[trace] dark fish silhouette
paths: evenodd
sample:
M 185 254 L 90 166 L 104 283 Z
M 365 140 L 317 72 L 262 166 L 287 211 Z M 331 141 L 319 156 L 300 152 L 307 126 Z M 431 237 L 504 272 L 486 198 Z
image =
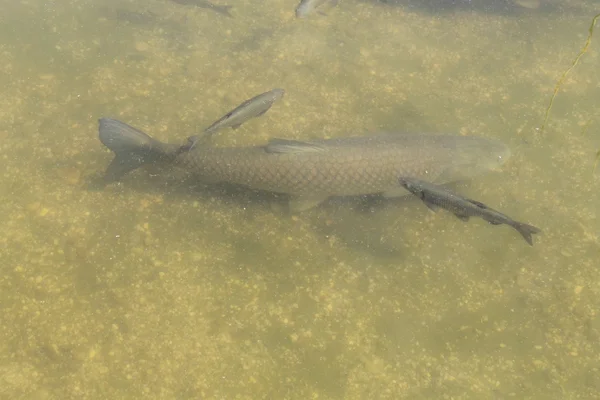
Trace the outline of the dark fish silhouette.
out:
M 530 245 L 533 245 L 532 234 L 539 233 L 540 229 L 531 225 L 519 222 L 512 219 L 506 215 L 492 209 L 480 202 L 463 197 L 443 187 L 424 181 L 415 178 L 405 177 L 400 177 L 399 184 L 421 199 L 428 207 L 434 211 L 441 207 L 453 213 L 461 220 L 466 221 L 472 216 L 479 217 L 494 225 L 505 224 L 510 226 L 517 230 Z
M 263 115 L 265 113 L 272 107 L 273 103 L 280 99 L 284 96 L 285 92 L 283 89 L 273 89 L 273 90 L 263 93 L 245 101 L 234 109 L 209 126 L 204 131 L 204 135 L 211 135 L 222 128 L 229 127 L 236 129 L 249 119 Z
M 132 127 L 116 120 L 103 118 L 99 122 L 99 137 L 102 143 L 115 153 L 115 157 L 105 173 L 104 182 L 116 181 L 127 173 L 145 164 L 162 163 L 171 163 L 191 171 L 196 178 L 207 183 L 222 182 L 241 185 L 251 188 L 290 195 L 290 209 L 301 210 L 315 206 L 329 197 L 383 193 L 388 196 L 401 196 L 407 193 L 398 183 L 398 176 L 428 177 L 436 182 L 445 183 L 479 175 L 502 164 L 511 153 L 502 143 L 479 137 L 434 135 L 386 134 L 367 136 L 313 140 L 309 142 L 279 139 L 273 139 L 265 146 L 241 147 L 218 147 L 207 145 L 199 145 L 190 150 L 190 144 L 179 145 L 163 143 Z

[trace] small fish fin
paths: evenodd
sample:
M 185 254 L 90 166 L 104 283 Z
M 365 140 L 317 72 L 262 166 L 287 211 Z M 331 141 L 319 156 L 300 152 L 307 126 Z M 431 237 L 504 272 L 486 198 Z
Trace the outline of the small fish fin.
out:
M 317 206 L 321 203 L 327 199 L 325 198 L 321 198 L 299 197 L 292 197 L 289 201 L 289 208 L 291 212 L 301 212 Z
M 268 153 L 308 153 L 326 151 L 327 149 L 323 146 L 315 143 L 299 141 L 295 140 L 277 139 L 271 139 L 265 147 L 265 151 Z
M 479 207 L 480 208 L 484 209 L 488 209 L 489 207 L 483 203 L 480 202 L 475 200 L 469 199 L 466 200 L 473 204 Z
M 104 179 L 108 182 L 117 181 L 129 172 L 134 170 L 146 163 L 145 157 L 143 155 L 132 152 L 127 152 L 129 153 L 121 152 L 115 157 L 106 169 Z
M 460 214 L 454 214 L 457 218 L 465 222 L 469 221 L 469 217 L 470 218 L 468 215 Z
M 243 123 L 239 123 L 237 124 L 231 125 L 231 128 L 234 130 L 238 129 L 242 124 Z
M 503 224 L 503 222 L 489 221 L 488 222 L 492 225 L 499 225 Z
M 540 229 L 534 226 L 528 224 L 517 222 L 515 220 L 515 223 L 510 225 L 519 232 L 523 237 L 529 245 L 533 246 L 533 243 L 532 234 L 540 233 L 541 231 Z
M 387 190 L 382 193 L 382 194 L 384 198 L 393 198 L 405 196 L 411 193 L 408 190 L 403 187 L 395 187 Z

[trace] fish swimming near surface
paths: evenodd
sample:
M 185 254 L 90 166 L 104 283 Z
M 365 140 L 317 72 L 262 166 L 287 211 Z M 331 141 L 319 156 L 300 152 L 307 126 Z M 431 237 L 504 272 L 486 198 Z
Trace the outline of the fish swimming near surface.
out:
M 313 207 L 330 197 L 372 194 L 381 193 L 389 197 L 407 195 L 407 191 L 398 185 L 398 176 L 415 176 L 442 183 L 471 178 L 498 167 L 510 156 L 510 152 L 504 144 L 485 138 L 469 136 L 425 135 L 383 133 L 379 135 L 305 141 L 272 139 L 266 145 L 247 147 L 218 147 L 207 145 L 195 146 L 192 150 L 189 143 L 181 145 L 163 143 L 128 125 L 114 119 L 102 118 L 99 122 L 99 137 L 102 143 L 115 153 L 115 157 L 106 172 L 103 181 L 107 183 L 118 180 L 127 173 L 145 164 L 168 163 L 187 169 L 199 180 L 208 183 L 225 183 L 241 185 L 249 188 L 290 195 L 290 210 L 299 211 Z
M 236 129 L 248 120 L 252 118 L 260 116 L 264 114 L 271 108 L 273 104 L 284 96 L 285 90 L 277 88 L 258 95 L 244 102 L 205 129 L 205 134 L 211 134 L 221 129 L 228 127 Z
M 182 5 L 192 5 L 197 7 L 211 10 L 223 15 L 230 17 L 232 16 L 229 10 L 233 7 L 232 6 L 226 5 L 217 5 L 205 0 L 169 0 L 175 3 Z
M 453 192 L 448 189 L 432 183 L 410 177 L 401 177 L 399 180 L 400 185 L 421 199 L 431 210 L 435 211 L 439 208 L 445 209 L 453 213 L 460 219 L 464 221 L 468 221 L 469 217 L 480 217 L 491 224 L 496 225 L 505 224 L 511 226 L 521 234 L 528 244 L 533 245 L 532 235 L 542 231 L 537 227 L 516 221 L 504 214 L 491 208 L 480 202 L 463 197 Z
M 193 148 L 199 139 L 208 140 L 216 132 L 224 128 L 229 127 L 236 129 L 248 120 L 265 114 L 272 106 L 275 102 L 283 97 L 286 92 L 282 89 L 273 89 L 245 101 L 234 109 L 226 114 L 204 130 L 202 137 L 194 136 L 190 138 Z
M 312 13 L 325 4 L 329 2 L 333 5 L 336 5 L 339 0 L 302 0 L 299 4 L 296 9 L 296 18 L 303 18 L 307 16 Z

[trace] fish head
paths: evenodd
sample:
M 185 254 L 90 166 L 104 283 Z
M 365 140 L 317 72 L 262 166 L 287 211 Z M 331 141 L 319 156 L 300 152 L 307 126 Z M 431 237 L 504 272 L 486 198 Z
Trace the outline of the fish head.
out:
M 419 197 L 422 197 L 423 189 L 422 185 L 421 184 L 422 181 L 409 177 L 399 177 L 398 180 L 399 184 L 407 190 L 413 194 Z
M 408 190 L 410 190 L 412 186 L 412 182 L 411 178 L 405 177 L 399 177 L 398 180 L 400 185 Z
M 510 149 L 505 145 L 498 141 L 481 137 L 463 137 L 464 140 L 459 143 L 450 153 L 449 166 L 443 174 L 442 181 L 452 181 L 472 178 L 490 171 L 497 171 L 510 158 L 511 154 Z

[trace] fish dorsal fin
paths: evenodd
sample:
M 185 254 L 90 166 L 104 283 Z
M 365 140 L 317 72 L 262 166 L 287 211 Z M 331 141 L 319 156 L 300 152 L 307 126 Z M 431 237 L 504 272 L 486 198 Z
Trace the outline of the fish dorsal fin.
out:
M 467 199 L 469 202 L 475 205 L 480 208 L 485 209 L 487 209 L 490 208 L 486 205 L 478 201 L 470 199 Z
M 323 146 L 316 143 L 306 142 L 294 140 L 280 139 L 271 139 L 265 147 L 265 151 L 269 153 L 305 153 L 320 152 L 328 150 Z

